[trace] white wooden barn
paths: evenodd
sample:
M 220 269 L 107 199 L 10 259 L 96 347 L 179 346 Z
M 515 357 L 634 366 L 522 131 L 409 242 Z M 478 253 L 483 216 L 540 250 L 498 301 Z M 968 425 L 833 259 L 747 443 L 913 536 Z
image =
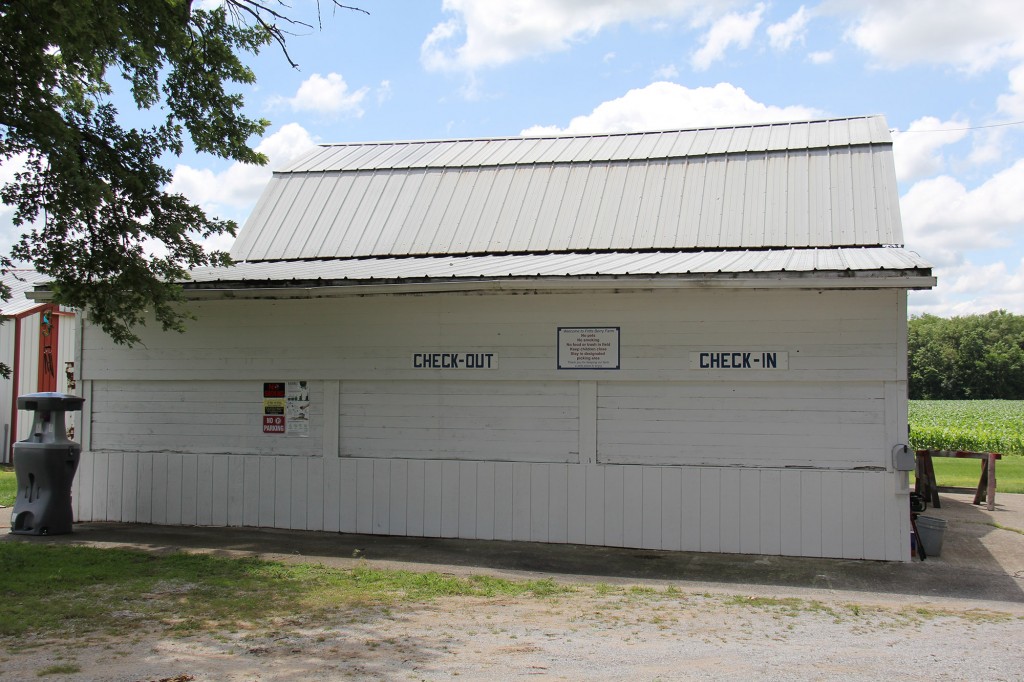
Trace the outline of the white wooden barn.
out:
M 884 118 L 872 117 L 636 134 L 325 145 L 275 174 L 233 248 L 234 268 L 196 270 L 187 290 L 196 319 L 184 336 L 143 329 L 144 345 L 125 350 L 86 324 L 80 348 L 84 452 L 74 491 L 77 519 L 184 525 L 256 526 L 375 534 L 515 540 L 713 552 L 910 560 L 907 476 L 894 468 L 892 450 L 907 439 L 906 293 L 935 285 L 929 264 L 904 248 L 890 136 Z
M 4 436 L 0 448 L 0 463 L 10 463 L 13 443 L 26 437 L 31 426 L 33 414 L 17 410 L 16 396 L 44 391 L 66 392 L 74 386 L 75 333 L 76 325 L 73 311 L 46 302 L 32 301 L 25 294 L 48 281 L 46 276 L 29 269 L 11 269 L 1 277 L 11 291 L 11 297 L 6 301 L 0 301 L 0 362 L 12 370 L 9 378 L 0 377 L 0 432 Z M 72 414 L 66 423 L 73 427 L 77 419 Z

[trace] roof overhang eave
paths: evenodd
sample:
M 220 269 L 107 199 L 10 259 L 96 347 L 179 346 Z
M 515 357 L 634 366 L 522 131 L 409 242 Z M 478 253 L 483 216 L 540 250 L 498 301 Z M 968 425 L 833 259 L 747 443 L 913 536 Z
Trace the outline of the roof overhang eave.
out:
M 922 290 L 933 288 L 937 282 L 930 270 L 914 269 L 910 270 L 815 272 L 726 273 L 692 273 L 681 275 L 617 275 L 557 277 L 521 277 L 379 280 L 226 280 L 183 283 L 186 297 L 193 300 L 244 298 L 311 298 L 438 293 L 565 292 L 688 289 L 896 289 Z

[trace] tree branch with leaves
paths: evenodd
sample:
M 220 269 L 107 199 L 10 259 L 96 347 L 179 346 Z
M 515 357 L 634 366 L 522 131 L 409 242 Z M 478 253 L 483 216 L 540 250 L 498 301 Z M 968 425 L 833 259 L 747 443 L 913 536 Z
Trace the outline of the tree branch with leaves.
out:
M 182 330 L 188 315 L 179 304 L 184 298 L 180 284 L 195 266 L 231 264 L 227 253 L 203 249 L 202 241 L 214 235 L 235 233 L 236 223 L 211 217 L 183 196 L 166 191 L 172 176 L 165 159 L 183 154 L 187 140 L 196 151 L 239 162 L 263 165 L 268 159 L 249 146 L 249 140 L 262 135 L 270 122 L 244 114 L 244 99 L 236 89 L 254 83 L 257 77 L 242 59 L 276 43 L 293 67 L 286 40 L 311 24 L 289 17 L 290 6 L 283 0 L 227 0 L 209 10 L 185 0 L 0 0 L 0 162 L 23 161 L 13 181 L 0 189 L 0 200 L 14 208 L 13 222 L 24 231 L 9 257 L 0 257 L 0 269 L 9 269 L 13 260 L 28 262 L 51 279 L 54 301 L 82 310 L 119 344 L 139 341 L 135 330 L 151 313 L 165 330 Z M 136 107 L 154 119 L 148 127 L 125 127 L 113 100 L 116 89 L 128 90 Z M 356 10 L 333 0 L 330 7 Z

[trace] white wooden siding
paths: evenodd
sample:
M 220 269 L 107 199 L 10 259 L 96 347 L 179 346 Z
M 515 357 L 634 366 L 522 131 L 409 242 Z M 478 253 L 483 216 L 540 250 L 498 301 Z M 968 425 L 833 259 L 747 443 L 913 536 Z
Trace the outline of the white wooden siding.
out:
M 310 407 L 311 423 L 308 437 L 262 434 L 263 383 L 251 381 L 93 381 L 89 408 L 91 412 L 91 448 L 95 450 L 126 452 L 154 452 L 301 455 L 321 455 L 323 426 L 323 382 L 310 382 Z M 295 378 L 275 375 L 266 377 L 268 381 Z
M 835 557 L 852 559 L 909 560 L 909 522 L 905 495 L 898 494 L 893 477 L 884 472 L 629 466 L 427 460 L 335 458 L 85 452 L 72 490 L 76 519 L 159 523 L 179 525 L 254 526 L 353 533 L 571 543 L 670 550 Z
M 198 318 L 184 336 L 143 329 L 143 343 L 132 349 L 117 348 L 89 325 L 83 337 L 83 389 L 87 395 L 84 461 L 75 485 L 77 517 L 175 524 L 262 526 L 433 537 L 487 538 L 671 549 L 906 560 L 907 493 L 904 477 L 891 471 L 890 448 L 906 436 L 906 416 L 899 404 L 907 386 L 899 358 L 906 345 L 899 325 L 905 300 L 898 291 L 741 291 L 711 289 L 618 294 L 446 295 L 281 301 L 232 301 L 195 303 Z M 619 326 L 622 370 L 558 371 L 555 362 L 557 326 Z M 309 438 L 262 435 L 262 381 L 310 380 L 312 419 Z M 693 370 L 688 359 L 693 351 L 762 349 L 788 352 L 788 369 L 772 371 Z M 489 352 L 499 360 L 495 370 L 414 370 L 410 357 L 417 352 Z
M 343 456 L 522 461 L 579 462 L 578 414 L 579 402 L 577 382 L 486 382 L 425 380 L 421 381 L 341 382 L 340 451 Z
M 411 357 L 414 352 L 495 352 L 500 365 L 496 371 L 460 372 L 459 381 L 521 380 L 548 381 L 565 378 L 555 367 L 557 326 L 620 326 L 623 367 L 612 375 L 607 371 L 574 371 L 571 380 L 660 381 L 897 381 L 897 291 L 774 291 L 694 290 L 611 294 L 493 295 L 446 295 L 281 301 L 251 300 L 196 302 L 191 307 L 198 317 L 186 334 L 164 333 L 149 326 L 140 330 L 143 342 L 131 349 L 119 348 L 90 324 L 85 330 L 83 379 L 160 380 L 268 380 L 273 376 L 300 376 L 337 380 L 419 380 L 452 378 L 449 371 L 412 369 Z M 691 370 L 688 355 L 695 350 L 745 348 L 788 350 L 790 368 L 784 372 L 735 373 Z
M 20 350 L 18 381 L 13 399 L 16 403 L 17 396 L 38 392 L 40 325 L 41 318 L 38 312 L 16 321 L 20 326 Z M 31 412 L 19 410 L 16 421 L 16 440 L 23 440 L 31 429 L 33 416 Z
M 602 382 L 598 384 L 598 462 L 626 464 L 675 464 L 796 466 L 822 468 L 886 467 L 888 454 L 885 438 L 885 399 L 881 384 L 755 383 Z

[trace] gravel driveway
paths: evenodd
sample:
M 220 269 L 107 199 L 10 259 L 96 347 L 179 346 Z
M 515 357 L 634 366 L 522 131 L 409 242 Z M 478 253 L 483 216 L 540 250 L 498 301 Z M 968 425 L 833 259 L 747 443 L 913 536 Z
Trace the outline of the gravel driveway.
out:
M 933 608 L 911 609 L 878 604 L 755 597 L 647 588 L 612 588 L 598 584 L 556 597 L 506 599 L 454 598 L 414 605 L 340 613 L 331 622 L 309 623 L 300 617 L 275 624 L 272 629 L 183 637 L 140 632 L 130 639 L 95 638 L 45 643 L 21 651 L 6 651 L 0 664 L 0 680 L 48 679 L 89 680 L 416 680 L 536 678 L 566 680 L 684 680 L 688 679 L 877 680 L 897 675 L 930 680 L 1020 680 L 1024 674 L 1019 640 L 1024 628 L 1024 614 L 1009 611 Z
M 0 680 L 42 679 L 187 682 L 191 680 L 415 680 L 540 678 L 558 680 L 685 680 L 689 679 L 868 680 L 905 677 L 912 680 L 1024 680 L 1024 495 L 1000 495 L 997 512 L 987 512 L 954 497 L 933 513 L 948 519 L 950 527 L 941 557 L 913 564 L 702 555 L 684 557 L 663 553 L 450 541 L 422 541 L 237 529 L 191 529 L 109 524 L 77 527 L 75 534 L 44 541 L 167 551 L 174 548 L 298 561 L 318 561 L 341 567 L 352 564 L 353 545 L 365 548 L 369 565 L 469 574 L 477 573 L 528 578 L 554 576 L 560 583 L 577 585 L 575 591 L 544 598 L 444 598 L 425 603 L 339 612 L 326 621 L 312 622 L 301 614 L 266 627 L 182 637 L 155 630 L 125 638 L 91 637 L 0 644 Z M 604 576 L 521 568 L 531 563 L 549 565 L 570 555 L 581 557 Z M 667 562 L 670 568 L 654 574 L 648 566 Z M 485 555 L 500 549 L 508 555 Z

